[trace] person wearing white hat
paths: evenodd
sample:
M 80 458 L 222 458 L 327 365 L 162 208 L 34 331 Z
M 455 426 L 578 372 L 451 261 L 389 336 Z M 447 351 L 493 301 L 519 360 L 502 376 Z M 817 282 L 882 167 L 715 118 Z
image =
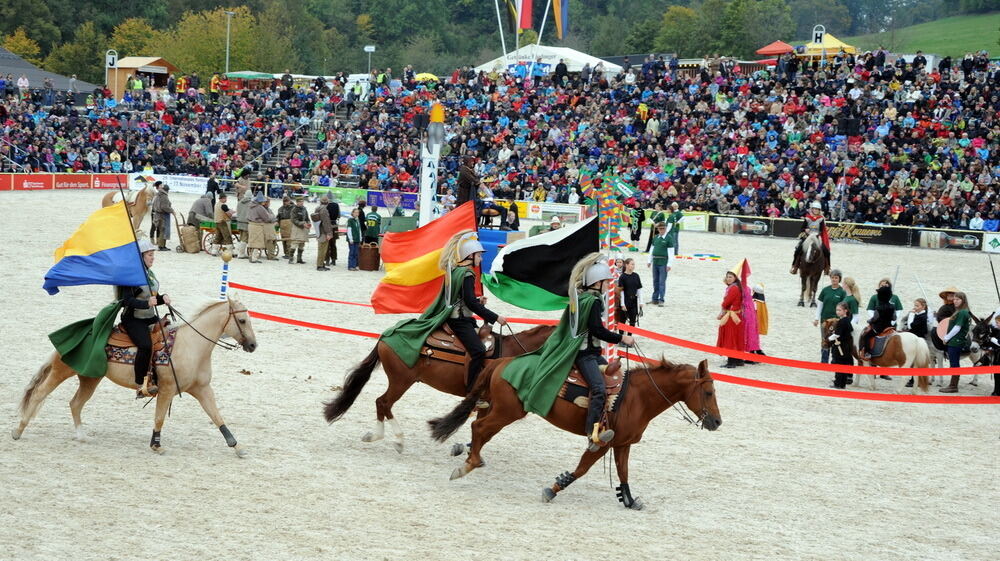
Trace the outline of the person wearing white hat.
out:
M 159 319 L 154 307 L 170 303 L 170 297 L 159 293 L 159 282 L 152 270 L 157 248 L 149 239 L 143 238 L 137 242 L 138 250 L 141 254 L 147 278 L 147 284 L 143 286 L 116 286 L 116 296 L 122 303 L 121 323 L 125 331 L 137 348 L 134 365 L 135 384 L 138 390 L 137 397 L 149 397 L 156 394 L 157 388 L 152 384 L 150 374 L 153 356 L 150 329 Z
M 795 249 L 792 267 L 789 274 L 797 274 L 799 269 L 802 252 L 802 246 L 805 239 L 810 234 L 814 233 L 821 237 L 823 252 L 825 259 L 824 274 L 829 275 L 830 269 L 830 246 L 829 237 L 826 225 L 825 218 L 822 213 L 822 204 L 815 200 L 810 204 L 808 213 L 803 217 L 802 230 L 799 236 L 799 240 Z
M 558 216 L 553 216 L 550 221 L 549 231 L 557 230 L 561 228 L 561 222 Z

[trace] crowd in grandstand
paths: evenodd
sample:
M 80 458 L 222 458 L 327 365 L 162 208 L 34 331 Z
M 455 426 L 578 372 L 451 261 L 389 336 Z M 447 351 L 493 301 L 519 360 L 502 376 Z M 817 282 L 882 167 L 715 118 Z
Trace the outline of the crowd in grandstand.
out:
M 995 228 L 1000 217 L 1000 147 L 1000 68 L 983 52 L 928 64 L 921 54 L 907 61 L 879 51 L 858 56 L 841 53 L 826 61 L 782 57 L 774 68 L 747 67 L 715 56 L 701 69 L 683 70 L 672 60 L 651 57 L 612 76 L 589 66 L 577 75 L 558 70 L 548 76 L 462 68 L 438 81 L 419 81 L 409 66 L 397 77 L 388 70 L 372 72 L 372 92 L 365 99 L 342 77 L 294 88 L 279 79 L 270 90 L 246 90 L 220 100 L 202 96 L 197 89 L 141 96 L 108 109 L 98 98 L 85 110 L 18 101 L 16 94 L 0 105 L 4 142 L 0 142 L 0 166 L 12 161 L 45 171 L 149 170 L 230 177 L 305 124 L 293 141 L 295 148 L 275 167 L 254 166 L 268 181 L 334 185 L 341 174 L 359 175 L 362 188 L 413 191 L 418 187 L 421 118 L 432 101 L 444 103 L 449 115 L 442 190 L 455 187 L 460 158 L 473 155 L 487 195 L 564 202 L 582 197 L 573 192 L 583 169 L 617 174 L 639 189 L 626 203 L 651 208 L 655 202 L 679 202 L 684 209 L 776 217 L 800 217 L 813 199 L 819 201 L 831 218 L 850 221 L 965 228 Z M 348 118 L 337 118 L 337 108 L 347 107 Z

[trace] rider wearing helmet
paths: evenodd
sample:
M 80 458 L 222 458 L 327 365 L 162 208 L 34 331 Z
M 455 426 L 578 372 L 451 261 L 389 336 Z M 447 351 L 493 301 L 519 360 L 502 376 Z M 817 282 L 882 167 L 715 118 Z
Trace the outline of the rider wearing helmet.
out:
M 146 378 L 151 369 L 153 356 L 150 329 L 158 320 L 155 306 L 171 303 L 169 297 L 159 293 L 159 283 L 152 269 L 157 248 L 148 239 L 144 238 L 138 241 L 138 248 L 142 256 L 148 284 L 143 286 L 116 286 L 116 293 L 123 306 L 121 317 L 122 326 L 137 349 L 134 365 L 134 374 L 138 397 L 148 397 L 156 394 L 157 388 L 149 383 Z
M 802 246 L 805 239 L 809 234 L 814 233 L 820 236 L 822 242 L 823 252 L 826 259 L 826 263 L 824 273 L 829 275 L 830 267 L 830 244 L 825 219 L 822 213 L 822 204 L 818 201 L 813 201 L 810 205 L 808 213 L 803 217 L 802 230 L 799 236 L 799 240 L 795 250 L 792 267 L 790 273 L 796 274 L 800 265 L 800 261 L 802 253 Z

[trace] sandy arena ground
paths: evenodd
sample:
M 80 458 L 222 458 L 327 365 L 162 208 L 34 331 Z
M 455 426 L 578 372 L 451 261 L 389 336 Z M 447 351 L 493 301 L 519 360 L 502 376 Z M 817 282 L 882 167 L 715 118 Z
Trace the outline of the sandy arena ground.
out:
M 373 427 L 375 398 L 385 389 L 385 376 L 377 371 L 352 410 L 332 427 L 321 419 L 321 406 L 374 341 L 256 320 L 257 353 L 215 352 L 215 393 L 228 426 L 251 454 L 238 460 L 191 396 L 176 399 L 162 434 L 167 453 L 157 457 L 148 448 L 154 408 L 142 409 L 131 392 L 105 381 L 83 412 L 89 442 L 75 442 L 67 403 L 77 386 L 73 379 L 55 390 L 20 441 L 0 437 L 0 560 L 253 559 L 696 559 L 995 559 L 998 543 L 997 505 L 1000 498 L 999 412 L 997 406 L 900 404 L 797 395 L 716 383 L 724 425 L 715 433 L 693 430 L 672 411 L 655 420 L 631 456 L 631 486 L 648 506 L 642 513 L 623 510 L 600 463 L 549 505 L 541 503 L 541 491 L 560 473 L 574 468 L 585 443 L 533 416 L 506 429 L 484 450 L 489 466 L 455 482 L 447 478 L 461 460 L 430 440 L 423 421 L 450 409 L 458 399 L 416 385 L 394 408 L 407 436 L 402 456 L 387 442 L 363 444 L 359 437 Z M 0 301 L 0 347 L 6 356 L 0 381 L 0 419 L 13 428 L 23 388 L 51 350 L 46 333 L 97 311 L 111 296 L 109 287 L 74 287 L 50 298 L 40 287 L 53 250 L 98 206 L 103 192 L 2 193 L 5 214 Z M 791 240 L 683 233 L 682 251 L 721 254 L 723 262 L 681 261 L 670 274 L 666 308 L 648 308 L 640 326 L 713 344 L 723 272 L 747 255 L 759 282 L 766 283 L 773 327 L 762 343 L 769 355 L 818 360 L 818 335 L 812 326 L 813 310 L 795 307 L 799 279 L 788 274 Z M 995 308 L 996 297 L 986 258 L 982 253 L 834 244 L 834 261 L 870 295 L 877 281 L 902 265 L 897 289 L 907 306 L 919 293 L 914 274 L 932 294 L 954 282 L 966 291 L 977 314 Z M 328 274 L 314 271 L 315 242 L 307 246 L 307 264 L 233 262 L 232 279 L 245 284 L 364 303 L 381 274 L 346 271 L 346 244 L 341 238 L 339 265 Z M 159 253 L 155 268 L 164 288 L 181 310 L 193 310 L 217 291 L 219 261 L 202 254 Z M 240 299 L 255 311 L 378 332 L 399 319 L 360 308 L 243 292 Z M 829 374 L 759 365 L 731 372 L 738 375 L 815 387 L 827 387 Z M 705 357 L 645 340 L 643 350 L 690 363 Z M 993 380 L 981 376 L 978 388 L 963 378 L 960 395 L 986 395 Z M 509 316 L 558 317 L 522 311 L 491 299 L 494 309 Z M 173 195 L 174 207 L 186 213 L 194 196 Z M 714 371 L 723 360 L 708 356 Z M 643 281 L 652 284 L 643 260 Z

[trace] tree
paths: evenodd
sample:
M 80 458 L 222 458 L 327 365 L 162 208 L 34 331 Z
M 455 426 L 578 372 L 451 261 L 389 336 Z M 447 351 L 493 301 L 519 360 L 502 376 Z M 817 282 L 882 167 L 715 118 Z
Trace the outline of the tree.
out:
M 663 15 L 662 22 L 654 44 L 656 51 L 674 53 L 681 57 L 695 57 L 705 53 L 699 52 L 699 37 L 695 34 L 699 15 L 693 9 L 682 6 L 670 6 Z
M 726 7 L 722 20 L 722 38 L 726 54 L 740 56 L 751 56 L 757 48 L 776 40 L 787 40 L 792 38 L 795 28 L 790 9 L 784 0 L 734 0 Z
M 625 40 L 625 45 L 629 52 L 636 53 L 649 53 L 653 51 L 656 38 L 660 29 L 661 24 L 654 18 L 640 21 L 632 26 Z
M 1 0 L 0 5 L 0 34 L 9 34 L 22 27 L 28 36 L 36 39 L 43 52 L 47 52 L 58 43 L 62 37 L 60 30 L 53 22 L 54 18 L 46 3 L 33 0 Z
M 792 0 L 789 5 L 796 24 L 795 38 L 810 38 L 813 27 L 818 24 L 824 25 L 827 31 L 839 35 L 849 32 L 851 25 L 851 15 L 847 7 L 838 0 Z
M 13 34 L 3 37 L 0 41 L 5 49 L 19 56 L 28 62 L 37 66 L 41 64 L 41 60 L 39 56 L 41 51 L 39 44 L 28 36 L 23 27 L 19 27 Z
M 143 18 L 129 18 L 117 25 L 112 32 L 110 43 L 110 48 L 115 49 L 120 57 L 131 56 L 149 56 L 154 54 L 154 47 L 149 43 L 155 34 L 155 29 Z
M 103 83 L 104 73 L 103 69 L 104 55 L 108 41 L 106 36 L 100 33 L 93 22 L 88 21 L 81 25 L 74 37 L 73 41 L 64 43 L 55 48 L 46 58 L 44 62 L 44 68 L 52 72 L 67 75 L 76 74 L 82 80 L 97 84 Z

